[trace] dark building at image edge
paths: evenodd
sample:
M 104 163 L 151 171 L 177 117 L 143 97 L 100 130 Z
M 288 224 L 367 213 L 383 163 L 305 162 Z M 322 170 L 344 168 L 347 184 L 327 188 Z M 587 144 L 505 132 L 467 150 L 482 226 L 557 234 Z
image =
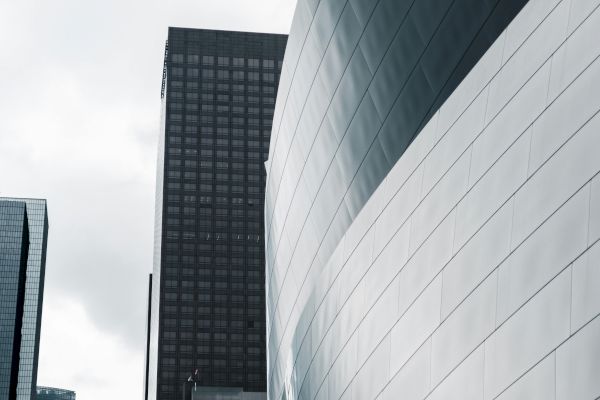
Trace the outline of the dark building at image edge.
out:
M 48 225 L 46 201 L 41 199 L 0 198 L 0 283 L 2 295 L 0 299 L 0 323 L 3 328 L 10 327 L 7 331 L 3 330 L 0 336 L 0 397 L 21 400 L 30 400 L 35 394 L 36 387 L 44 282 Z
M 281 65 L 287 39 L 286 35 L 169 28 L 162 93 L 163 99 L 163 123 L 159 142 L 155 234 L 155 249 L 152 288 L 147 385 L 148 399 L 181 400 L 184 382 L 192 375 L 203 386 L 238 387 L 247 392 L 266 392 L 265 312 L 264 293 L 264 198 L 265 172 L 263 163 L 268 156 L 272 119 Z

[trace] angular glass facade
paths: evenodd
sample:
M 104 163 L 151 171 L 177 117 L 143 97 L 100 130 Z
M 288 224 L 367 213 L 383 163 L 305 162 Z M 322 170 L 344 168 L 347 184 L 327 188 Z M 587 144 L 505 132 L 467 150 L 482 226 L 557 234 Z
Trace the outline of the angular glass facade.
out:
M 27 215 L 29 234 L 29 247 L 27 257 L 25 288 L 21 334 L 21 340 L 19 356 L 18 382 L 16 400 L 28 400 L 35 395 L 37 376 L 37 371 L 44 284 L 48 225 L 46 201 L 41 199 L 30 199 L 0 198 L 0 200 L 25 204 Z
M 157 190 L 155 242 L 148 386 L 149 398 L 162 400 L 181 399 L 183 383 L 198 370 L 199 383 L 205 386 L 240 387 L 249 392 L 266 392 L 264 275 L 264 216 L 263 211 L 265 176 L 263 163 L 268 155 L 274 105 L 287 36 L 283 35 L 170 28 L 166 52 L 163 86 L 163 129 L 160 141 Z
M 16 398 L 19 364 L 19 356 L 21 341 L 21 333 L 25 294 L 25 277 L 27 265 L 27 257 L 29 246 L 29 231 L 27 221 L 26 205 L 21 202 L 0 201 L 0 399 Z
M 600 302 L 594 288 L 600 286 L 600 186 L 599 175 L 600 47 L 595 39 L 600 29 L 600 1 L 561 0 L 499 1 L 319 1 L 299 1 L 286 54 L 275 113 L 265 202 L 267 279 L 268 393 L 269 400 L 358 399 L 433 399 L 598 398 L 600 394 Z

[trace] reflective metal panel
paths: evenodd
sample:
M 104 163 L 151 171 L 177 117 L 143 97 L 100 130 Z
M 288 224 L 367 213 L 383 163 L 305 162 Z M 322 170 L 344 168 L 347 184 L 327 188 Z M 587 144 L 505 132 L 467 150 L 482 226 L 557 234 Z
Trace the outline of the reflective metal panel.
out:
M 499 400 L 518 400 L 522 399 L 533 400 L 552 400 L 556 399 L 555 382 L 555 373 L 556 369 L 555 362 L 555 353 L 552 353 L 543 360 L 524 375 L 497 398 Z
M 285 63 L 272 138 L 265 207 L 269 327 L 269 399 L 436 399 L 440 398 L 552 398 L 554 353 L 598 315 L 595 297 L 588 292 L 596 280 L 592 247 L 600 235 L 597 181 L 598 118 L 589 120 L 600 108 L 593 90 L 595 44 L 591 44 L 596 11 L 578 0 L 484 1 L 325 1 L 300 2 Z M 582 381 L 593 399 L 600 395 L 582 372 Z M 571 6 L 588 15 L 570 16 Z M 319 24 L 336 20 L 334 29 Z M 582 105 L 576 110 L 569 108 L 569 102 Z M 573 28 L 574 20 L 586 22 Z M 599 372 L 594 363 L 586 367 Z
M 577 259 L 573 264 L 573 292 L 571 318 L 571 331 L 575 332 L 600 313 L 600 292 L 598 288 L 600 284 L 600 242 L 595 242 L 597 243 Z
M 597 379 L 600 368 L 600 327 L 600 318 L 596 317 L 595 319 L 585 326 L 575 335 L 566 342 L 556 352 L 556 400 L 576 399 L 596 398 L 600 392 L 600 380 Z
M 567 269 L 547 286 L 534 298 L 522 308 L 493 334 L 485 343 L 485 399 L 491 399 L 498 395 L 515 380 L 549 353 L 569 336 L 571 284 L 571 270 Z

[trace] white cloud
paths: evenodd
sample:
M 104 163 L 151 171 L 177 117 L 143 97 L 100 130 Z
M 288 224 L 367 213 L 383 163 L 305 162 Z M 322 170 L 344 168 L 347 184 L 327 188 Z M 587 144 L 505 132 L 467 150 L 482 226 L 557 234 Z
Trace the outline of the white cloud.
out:
M 124 345 L 112 335 L 96 329 L 84 308 L 76 301 L 60 296 L 54 296 L 48 299 L 42 326 L 44 333 L 41 345 L 44 356 L 40 358 L 38 381 L 38 385 L 60 387 L 76 391 L 78 399 L 131 399 L 140 398 L 139 388 L 144 380 L 140 368 L 144 361 L 143 356 Z

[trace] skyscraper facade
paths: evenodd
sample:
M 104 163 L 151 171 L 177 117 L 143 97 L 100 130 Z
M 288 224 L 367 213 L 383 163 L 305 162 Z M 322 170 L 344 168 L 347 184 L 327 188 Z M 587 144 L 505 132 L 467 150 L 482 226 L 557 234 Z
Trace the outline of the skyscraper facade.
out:
M 163 82 L 163 129 L 160 140 L 157 187 L 155 242 L 155 262 L 152 279 L 151 325 L 148 383 L 149 399 L 181 400 L 183 383 L 191 376 L 204 386 L 238 387 L 247 392 L 266 392 L 263 207 L 265 178 L 264 162 L 268 154 L 274 106 L 287 36 L 283 35 L 169 28 Z
M 600 298 L 596 289 L 600 284 L 600 44 L 600 2 L 596 0 L 509 0 L 373 1 L 299 0 L 283 65 L 267 167 L 266 224 L 268 391 L 269 400 L 516 399 L 597 399 L 600 395 Z
M 29 246 L 29 232 L 27 220 L 26 205 L 21 202 L 0 201 L 0 399 L 16 398 L 19 364 L 19 357 L 25 293 L 25 279 L 27 264 L 27 257 Z
M 17 292 L 17 311 L 15 315 L 21 320 L 15 321 L 15 326 L 20 324 L 20 329 L 15 329 L 13 343 L 19 340 L 17 380 L 16 381 L 16 397 L 9 397 L 19 400 L 29 400 L 35 396 L 36 390 L 38 358 L 45 271 L 46 252 L 48 229 L 46 200 L 34 199 L 0 198 L 0 203 L 4 212 L 13 212 L 24 207 L 28 237 L 24 282 L 19 272 L 18 284 L 12 288 L 19 288 Z M 2 284 L 9 284 L 10 279 L 3 280 Z M 5 227 L 14 227 L 8 221 Z M 15 251 L 14 242 L 9 247 Z M 15 218 L 12 213 L 11 222 Z M 3 310 L 5 305 L 3 299 Z

